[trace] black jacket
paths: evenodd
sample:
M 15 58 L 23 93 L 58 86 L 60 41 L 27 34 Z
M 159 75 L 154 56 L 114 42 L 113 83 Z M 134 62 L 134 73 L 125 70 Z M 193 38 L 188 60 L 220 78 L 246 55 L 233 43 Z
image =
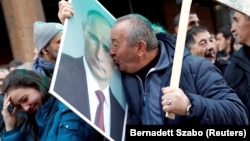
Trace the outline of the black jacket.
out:
M 245 105 L 249 112 L 250 110 L 250 47 L 246 46 L 242 46 L 239 50 L 234 53 L 229 59 L 230 60 L 230 64 L 227 68 L 225 73 L 224 76 L 229 86 L 233 88 L 235 90 L 239 97 Z M 249 119 L 250 115 L 250 113 L 248 117 Z

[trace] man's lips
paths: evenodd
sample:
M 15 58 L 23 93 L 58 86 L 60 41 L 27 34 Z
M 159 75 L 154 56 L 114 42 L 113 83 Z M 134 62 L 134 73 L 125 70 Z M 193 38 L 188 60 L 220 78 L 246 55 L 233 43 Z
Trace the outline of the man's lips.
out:
M 118 61 L 115 59 L 113 59 L 113 62 L 116 64 L 118 64 Z

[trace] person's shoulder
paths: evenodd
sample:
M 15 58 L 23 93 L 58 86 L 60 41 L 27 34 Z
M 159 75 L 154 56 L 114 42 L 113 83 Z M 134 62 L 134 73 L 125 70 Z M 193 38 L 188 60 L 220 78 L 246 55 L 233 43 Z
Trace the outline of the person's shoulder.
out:
M 199 56 L 192 55 L 188 55 L 184 57 L 183 62 L 183 66 L 188 66 L 189 69 L 190 67 L 193 71 L 194 69 L 201 70 L 205 70 L 209 68 L 214 68 L 214 69 L 216 68 L 214 64 L 210 61 L 209 60 Z
M 184 61 L 198 62 L 196 63 L 200 62 L 204 62 L 205 60 L 205 62 L 208 60 L 203 57 L 198 56 L 190 54 L 188 54 L 184 57 Z
M 176 36 L 173 34 L 166 32 L 167 33 L 161 32 L 160 33 L 156 33 L 157 40 L 158 39 L 168 39 L 169 40 L 170 39 L 175 41 L 176 40 Z
M 61 101 L 57 99 L 56 102 L 57 109 L 60 110 L 65 111 L 70 109 Z
M 57 115 L 60 115 L 62 121 L 63 120 L 69 119 L 74 120 L 82 120 L 75 112 L 74 113 L 72 109 L 71 109 L 62 102 L 58 100 L 57 103 Z

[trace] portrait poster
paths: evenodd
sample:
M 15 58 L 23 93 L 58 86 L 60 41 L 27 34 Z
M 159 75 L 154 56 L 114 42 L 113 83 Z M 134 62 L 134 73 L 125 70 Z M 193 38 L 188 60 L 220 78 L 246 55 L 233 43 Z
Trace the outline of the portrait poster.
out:
M 97 0 L 69 0 L 73 8 L 74 12 L 73 17 L 65 20 L 64 27 L 57 59 L 51 85 L 49 92 L 62 102 L 94 128 L 107 139 L 120 141 L 124 140 L 125 134 L 125 128 L 127 116 L 127 106 L 120 74 L 109 54 L 109 50 L 111 43 L 109 36 L 113 24 L 115 19 Z M 102 90 L 104 97 L 104 114 L 103 119 L 104 129 L 96 124 L 95 121 L 97 117 L 102 117 L 97 115 L 103 112 L 96 112 L 99 104 L 99 98 L 95 92 L 98 89 Z
M 250 16 L 250 0 L 214 0 L 224 5 L 240 12 L 249 16 Z

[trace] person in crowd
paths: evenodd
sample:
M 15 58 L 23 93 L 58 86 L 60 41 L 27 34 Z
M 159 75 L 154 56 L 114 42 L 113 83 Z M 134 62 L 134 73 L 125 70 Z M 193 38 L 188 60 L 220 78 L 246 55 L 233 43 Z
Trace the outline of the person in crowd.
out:
M 250 23 L 250 16 L 249 16 L 237 11 L 235 11 L 233 16 L 234 22 L 232 23 L 231 30 L 235 36 L 235 37 L 239 44 L 243 45 L 229 57 L 229 64 L 226 69 L 225 72 L 224 77 L 230 87 L 232 87 L 236 92 L 247 108 L 249 112 L 247 113 L 250 113 L 250 65 L 250 57 L 249 59 L 250 53 Z M 250 114 L 247 116 L 250 117 Z
M 122 78 L 128 105 L 128 117 L 127 124 L 130 125 L 206 125 L 243 125 L 248 124 L 247 111 L 244 105 L 237 95 L 227 84 L 217 68 L 211 62 L 206 59 L 191 55 L 189 50 L 185 48 L 179 88 L 168 87 L 170 83 L 170 78 L 175 48 L 175 44 L 176 38 L 172 35 L 168 33 L 159 33 L 156 35 L 152 28 L 150 21 L 141 15 L 135 14 L 131 14 L 120 17 L 116 20 L 111 30 L 110 37 L 112 42 L 110 50 L 110 54 L 114 62 L 122 73 Z M 67 2 L 63 1 L 65 5 L 59 8 L 58 17 L 63 23 L 65 19 L 73 16 L 73 10 L 71 6 L 65 4 Z M 174 119 L 164 118 L 166 112 L 176 114 Z
M 33 70 L 43 74 L 47 76 L 52 77 L 53 74 L 56 61 L 61 39 L 63 29 L 63 25 L 59 23 L 54 22 L 50 22 L 36 21 L 33 25 L 33 34 L 35 46 L 37 50 L 38 56 L 34 62 L 33 66 Z
M 231 31 L 231 26 L 222 26 L 224 27 L 220 28 L 216 35 L 216 37 L 217 51 L 215 65 L 222 71 L 223 75 L 228 64 L 228 60 L 230 56 L 231 55 L 233 54 L 235 50 L 236 50 L 234 46 L 235 46 L 235 40 Z
M 188 30 L 193 27 L 195 26 L 199 26 L 200 24 L 200 20 L 197 14 L 198 13 L 193 12 L 195 11 L 190 11 L 188 22 L 188 25 L 187 30 Z M 174 34 L 176 35 L 178 32 L 179 26 L 180 16 L 180 12 L 176 14 L 173 20 Z
M 186 40 L 185 42 L 187 47 L 188 47 L 193 55 L 199 56 L 203 57 L 207 59 L 213 63 L 215 63 L 217 50 L 216 47 L 214 40 L 214 39 L 211 35 L 211 34 L 207 28 L 203 26 L 195 26 L 187 31 Z
M 2 92 L 2 87 L 4 78 L 9 74 L 9 70 L 6 68 L 0 68 L 0 110 L 1 110 L 3 105 L 4 95 Z M 1 135 L 4 128 L 4 123 L 1 113 L 0 115 L 0 135 Z
M 63 28 L 62 24 L 53 22 L 46 22 L 38 21 L 36 22 L 35 22 L 33 27 L 34 29 L 34 33 L 33 33 L 35 45 L 36 45 L 34 51 L 38 53 L 38 57 L 37 55 L 35 62 L 32 65 L 32 70 L 33 70 L 51 78 L 53 74 L 54 70 L 54 68 L 57 57 L 60 44 L 61 37 Z M 29 117 L 33 115 L 31 114 L 22 114 L 21 116 L 25 119 L 29 119 Z M 35 123 L 28 122 L 27 126 L 33 127 Z M 103 138 L 103 136 L 98 133 L 95 134 L 100 137 L 98 138 Z M 20 69 L 24 67 L 27 67 L 27 66 L 23 66 L 23 67 L 20 67 Z M 28 66 L 29 67 L 30 64 L 27 64 Z
M 15 68 L 23 64 L 23 62 L 18 60 L 13 60 L 9 62 L 8 66 L 8 70 L 11 71 L 15 69 L 17 69 Z
M 129 110 L 129 114 L 128 124 L 214 124 L 248 124 L 247 113 L 246 108 L 231 88 L 228 86 L 216 67 L 206 59 L 194 57 L 187 50 L 184 54 L 183 64 L 181 73 L 180 84 L 180 88 L 175 88 L 169 87 L 171 69 L 171 65 L 173 61 L 175 40 L 171 35 L 165 34 L 154 35 L 149 21 L 143 16 L 135 14 L 130 14 L 117 19 L 111 31 L 111 35 L 110 35 L 112 43 L 110 50 L 110 54 L 123 76 L 123 81 L 126 92 Z M 169 120 L 165 118 L 162 118 L 163 112 L 173 113 L 178 116 L 174 120 Z M 240 115 L 236 117 L 235 115 Z
M 6 94 L 4 98 L 3 107 L 2 113 L 5 125 L 5 130 L 1 136 L 2 141 L 22 141 L 41 140 L 45 141 L 49 140 L 58 141 L 66 140 L 77 141 L 84 141 L 95 140 L 95 136 L 93 128 L 85 122 L 78 116 L 73 112 L 66 106 L 58 100 L 52 95 L 48 93 L 49 88 L 50 84 L 50 78 L 31 70 L 20 69 L 16 69 L 8 74 L 4 80 L 3 87 L 3 92 Z M 25 120 L 26 122 L 22 123 L 22 128 L 19 128 L 19 123 L 16 123 L 18 117 L 16 113 L 21 112 L 33 114 L 33 119 Z M 35 122 L 36 127 L 31 129 L 32 128 L 25 127 L 26 123 L 31 121 Z M 11 105 L 15 106 L 11 112 L 8 107 Z
M 59 23 L 50 22 L 48 23 L 40 21 L 38 21 L 33 23 L 33 34 L 35 45 L 35 46 L 39 52 L 39 56 L 35 61 L 32 66 L 32 70 L 34 70 L 42 74 L 47 76 L 52 77 L 52 72 L 53 74 L 55 60 L 52 58 L 56 58 L 57 53 L 55 54 L 59 47 L 61 36 L 62 29 L 63 29 L 61 24 Z M 35 123 L 30 122 L 27 120 L 31 118 L 28 117 L 34 115 L 27 113 L 23 113 L 19 115 L 19 116 L 23 118 L 23 122 L 25 122 L 29 123 L 25 126 L 34 127 Z M 3 104 L 3 100 L 1 100 L 1 105 Z M 10 108 L 14 108 L 11 105 Z M 4 95 L 2 98 L 3 99 Z
M 10 71 L 6 68 L 0 68 L 0 94 L 2 94 L 2 87 L 3 81 L 6 76 L 6 74 L 7 76 Z
M 56 92 L 92 122 L 98 126 L 101 130 L 111 137 L 116 140 L 121 140 L 122 136 L 122 132 L 125 119 L 125 110 L 121 105 L 116 97 L 117 95 L 110 86 L 110 81 L 113 75 L 116 68 L 109 54 L 109 50 L 111 42 L 109 37 L 105 34 L 101 33 L 110 33 L 112 25 L 112 23 L 106 19 L 104 15 L 98 11 L 94 10 L 89 10 L 87 14 L 86 19 L 83 23 L 84 54 L 81 56 L 76 58 L 72 56 L 63 53 L 61 56 L 59 66 L 57 73 L 56 82 L 54 87 L 54 91 Z M 104 124 L 100 125 L 96 122 L 97 118 L 99 117 L 95 110 L 98 108 L 99 98 L 98 94 L 97 96 L 97 91 L 102 92 L 104 97 Z

